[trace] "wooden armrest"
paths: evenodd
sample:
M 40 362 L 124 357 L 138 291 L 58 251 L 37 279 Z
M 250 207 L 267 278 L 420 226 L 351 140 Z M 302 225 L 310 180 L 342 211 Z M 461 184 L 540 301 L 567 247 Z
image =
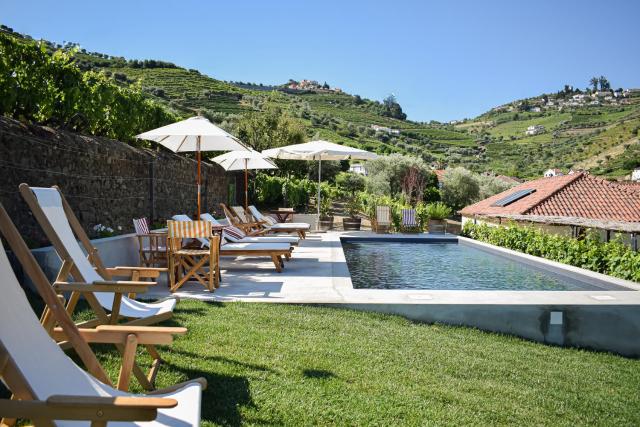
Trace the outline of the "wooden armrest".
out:
M 105 269 L 110 275 L 115 276 L 125 276 L 130 277 L 136 272 L 140 278 L 156 278 L 160 276 L 160 273 L 167 272 L 167 268 L 141 267 L 119 266 L 114 267 L 110 267 Z
M 78 331 L 85 341 L 89 343 L 114 344 L 125 344 L 129 335 L 135 335 L 137 339 L 138 344 L 148 345 L 167 345 L 173 343 L 173 335 L 183 335 L 187 333 L 187 329 L 183 327 L 166 327 L 144 326 L 112 325 L 101 325 L 93 329 L 80 328 Z M 52 337 L 58 341 L 62 341 L 68 339 L 63 328 L 55 327 L 52 332 Z
M 157 416 L 157 409 L 175 407 L 178 403 L 175 399 L 152 397 L 105 397 L 52 395 L 46 401 L 32 400 L 16 400 L 0 399 L 0 412 L 6 418 L 24 418 L 34 420 L 66 420 L 105 421 L 153 421 Z
M 97 281 L 93 283 L 73 282 L 54 282 L 54 289 L 61 292 L 67 292 L 67 291 L 84 293 L 89 292 L 102 292 L 125 293 L 137 293 L 146 292 L 150 286 L 155 286 L 157 282 L 125 281 Z

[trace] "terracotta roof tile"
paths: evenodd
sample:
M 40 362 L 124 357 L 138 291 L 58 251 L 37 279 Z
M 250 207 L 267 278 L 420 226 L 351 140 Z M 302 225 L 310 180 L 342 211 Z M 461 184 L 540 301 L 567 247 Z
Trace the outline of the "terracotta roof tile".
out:
M 459 212 L 466 216 L 479 215 L 525 215 L 529 214 L 533 215 L 575 217 L 604 220 L 636 222 L 640 222 L 640 189 L 608 181 L 583 173 L 545 178 L 526 182 L 499 194 L 466 207 Z M 523 189 L 535 189 L 535 192 L 513 203 L 503 207 L 491 206 L 497 201 L 514 192 Z

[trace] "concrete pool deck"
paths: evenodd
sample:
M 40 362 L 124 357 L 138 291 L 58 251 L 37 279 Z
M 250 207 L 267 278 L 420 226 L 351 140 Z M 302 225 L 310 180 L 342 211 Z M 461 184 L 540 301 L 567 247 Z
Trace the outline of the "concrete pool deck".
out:
M 419 234 L 398 234 L 380 235 L 369 232 L 334 232 L 312 233 L 296 247 L 291 261 L 286 262 L 283 273 L 276 273 L 270 260 L 262 258 L 223 258 L 221 262 L 223 279 L 222 286 L 213 293 L 206 292 L 200 284 L 192 283 L 185 285 L 176 295 L 182 298 L 191 298 L 208 301 L 246 301 L 251 302 L 317 304 L 399 315 L 415 321 L 469 326 L 484 330 L 515 335 L 540 342 L 589 348 L 614 352 L 633 357 L 640 356 L 640 291 L 640 285 L 485 244 L 454 236 Z M 584 280 L 591 283 L 604 283 L 616 289 L 579 291 L 411 290 L 353 289 L 340 238 L 436 241 L 446 240 L 470 245 L 538 267 Z M 170 294 L 165 286 L 160 285 L 140 297 L 165 297 Z
M 353 289 L 340 238 L 415 241 L 457 242 L 458 236 L 449 235 L 409 234 L 376 234 L 369 232 L 340 232 L 334 231 L 325 233 L 312 233 L 294 249 L 292 260 L 286 263 L 282 273 L 275 273 L 271 259 L 242 257 L 235 259 L 225 257 L 221 260 L 223 281 L 220 288 L 211 294 L 198 284 L 191 281 L 174 294 L 179 297 L 216 301 L 241 301 L 283 303 L 325 303 L 360 304 L 364 303 L 441 304 L 526 304 L 549 304 L 640 305 L 640 293 L 633 290 L 625 291 L 568 291 L 418 290 Z M 165 286 L 159 286 L 144 295 L 154 297 L 167 297 L 169 293 Z

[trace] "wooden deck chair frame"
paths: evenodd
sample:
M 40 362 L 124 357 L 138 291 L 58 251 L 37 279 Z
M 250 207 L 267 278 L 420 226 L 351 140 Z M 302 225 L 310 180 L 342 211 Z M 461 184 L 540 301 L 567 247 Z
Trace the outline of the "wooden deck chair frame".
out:
M 168 227 L 167 242 L 169 254 L 169 265 L 170 291 L 175 292 L 191 279 L 196 280 L 212 293 L 219 286 L 220 270 L 219 253 L 220 237 L 212 235 L 212 226 L 210 222 L 202 220 L 196 221 L 177 221 L 169 220 L 167 223 Z M 207 239 L 209 248 L 183 248 L 184 239 Z M 203 270 L 208 265 L 208 270 Z
M 27 380 L 17 361 L 9 352 L 2 342 L 0 342 L 0 376 L 13 395 L 10 399 L 0 399 L 0 425 L 5 426 L 13 426 L 18 418 L 28 419 L 38 426 L 53 426 L 53 420 L 68 420 L 89 421 L 92 426 L 106 426 L 109 421 L 151 421 L 156 419 L 159 409 L 174 408 L 179 403 L 175 399 L 164 397 L 155 397 L 116 395 L 101 397 L 97 395 L 85 396 L 70 388 L 69 395 L 50 396 L 45 400 L 37 400 L 33 387 Z M 107 386 L 113 387 L 112 383 L 90 347 L 88 343 L 120 343 L 126 345 L 129 356 L 135 354 L 135 345 L 149 342 L 158 343 L 169 343 L 175 334 L 182 334 L 186 332 L 185 328 L 138 327 L 120 326 L 104 326 L 97 329 L 78 329 L 64 308 L 52 287 L 2 206 L 0 204 L 0 223 L 2 233 L 46 304 L 50 307 L 59 325 L 54 332 L 63 336 L 69 341 L 90 374 Z M 199 384 L 201 389 L 206 388 L 206 380 L 201 378 L 156 391 L 151 394 L 169 394 L 189 385 Z M 126 371 L 123 362 L 118 383 L 120 390 L 126 391 L 125 381 Z M 24 298 L 25 310 L 29 310 L 28 302 Z M 44 355 L 43 363 L 47 364 L 48 358 Z M 20 286 L 16 283 L 12 286 Z
M 403 208 L 401 211 L 402 219 L 401 230 L 405 233 L 421 233 L 420 225 L 418 224 L 417 213 L 415 209 L 411 208 Z M 413 211 L 413 215 L 415 223 L 413 224 L 409 224 L 405 223 L 405 211 Z
M 252 218 L 260 224 L 263 228 L 263 232 L 267 233 L 271 232 L 276 233 L 296 233 L 300 239 L 306 239 L 306 232 L 308 228 L 303 229 L 299 228 L 278 229 L 276 230 L 270 229 L 270 225 L 267 221 L 258 219 L 252 212 L 251 208 L 255 209 L 259 214 L 266 218 L 254 205 L 249 205 L 247 209 L 246 214 L 248 217 Z M 276 223 L 279 224 L 292 225 L 292 223 Z
M 136 238 L 138 239 L 140 267 L 159 267 L 162 265 L 167 265 L 167 255 L 168 251 L 166 242 L 167 232 L 152 232 L 149 230 L 144 231 L 136 229 Z M 133 219 L 134 225 L 136 221 L 148 221 L 146 217 Z
M 141 278 L 157 278 L 160 272 L 168 269 L 137 267 L 125 267 L 105 268 L 101 261 L 96 248 L 92 246 L 90 240 L 58 187 L 52 187 L 59 192 L 67 219 L 74 233 L 88 254 L 88 258 L 104 281 L 86 284 L 65 246 L 39 205 L 35 196 L 27 184 L 21 184 L 19 188 L 24 199 L 63 262 L 55 281 L 56 290 L 60 292 L 71 292 L 65 309 L 71 316 L 80 298 L 84 297 L 95 314 L 96 318 L 76 324 L 82 328 L 90 328 L 102 325 L 115 325 L 121 320 L 120 309 L 123 296 L 126 295 L 132 298 L 136 293 L 146 291 L 149 286 L 155 286 L 157 282 L 140 281 Z M 147 374 L 135 363 L 133 369 L 134 376 L 145 390 L 153 390 L 156 376 L 162 361 L 161 356 L 153 344 L 144 345 L 153 360 L 151 368 Z M 172 311 L 153 316 L 134 319 L 125 319 L 124 325 L 132 326 L 147 326 L 159 323 L 172 317 Z M 108 314 L 95 297 L 94 292 L 114 292 L 113 304 Z M 46 307 L 42 317 L 43 326 L 49 331 L 53 332 L 54 322 Z M 113 276 L 125 276 L 131 274 L 132 281 L 111 280 Z M 76 282 L 68 282 L 69 275 L 73 277 Z M 124 354 L 124 348 L 117 345 L 119 351 Z M 69 343 L 60 342 L 63 347 Z
M 258 257 L 263 256 L 271 258 L 278 273 L 281 273 L 284 266 L 284 262 L 283 258 L 287 260 L 291 259 L 292 248 L 290 246 L 288 250 L 275 250 L 271 249 L 259 250 L 252 249 L 242 250 L 225 250 L 224 245 L 220 246 L 220 256 L 251 256 Z
M 0 232 L 4 237 L 23 268 L 31 280 L 46 306 L 45 315 L 51 318 L 46 322 L 52 327 L 47 331 L 57 342 L 67 342 L 76 353 L 89 373 L 102 382 L 109 385 L 113 385 L 111 381 L 88 344 L 92 343 L 113 344 L 121 351 L 123 358 L 117 383 L 117 389 L 127 391 L 135 364 L 136 349 L 138 345 L 162 345 L 171 344 L 174 335 L 183 335 L 188 331 L 184 327 L 156 327 L 105 325 L 92 329 L 79 329 L 71 318 L 64 305 L 64 296 L 55 294 L 59 287 L 52 286 L 32 255 L 3 206 L 0 203 Z M 83 290 L 86 284 L 75 283 L 68 285 Z M 96 285 L 107 291 L 112 285 Z M 129 285 L 121 284 L 120 286 L 134 288 L 139 285 L 133 284 Z
M 253 221 L 251 222 L 245 222 L 240 218 L 232 210 L 228 208 L 226 204 L 220 202 L 220 206 L 224 213 L 226 217 L 231 224 L 239 228 L 246 234 L 249 236 L 254 236 L 263 234 L 268 231 L 262 227 L 262 222 Z
M 390 232 L 391 228 L 391 210 L 389 206 L 376 206 L 375 228 L 375 232 L 381 234 Z M 388 211 L 389 220 L 381 222 L 379 216 L 379 209 L 386 208 Z

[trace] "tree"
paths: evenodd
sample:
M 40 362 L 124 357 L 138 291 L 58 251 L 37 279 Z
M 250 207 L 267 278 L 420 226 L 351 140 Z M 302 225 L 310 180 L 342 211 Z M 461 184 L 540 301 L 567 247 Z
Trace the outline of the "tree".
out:
M 600 86 L 600 90 L 603 91 L 610 90 L 611 85 L 610 84 L 608 80 L 607 80 L 605 76 L 600 76 L 598 79 Z
M 302 124 L 276 106 L 268 103 L 265 107 L 263 111 L 251 112 L 244 115 L 238 123 L 238 137 L 256 150 L 261 151 L 265 149 L 304 142 L 305 134 Z
M 403 193 L 408 198 L 417 199 L 418 194 L 421 199 L 428 187 L 437 187 L 437 178 L 431 171 L 425 161 L 419 157 L 397 154 L 392 154 L 388 156 L 382 156 L 377 159 L 373 160 L 367 162 L 367 170 L 369 174 L 367 181 L 367 189 L 374 194 L 392 196 L 398 196 Z
M 442 201 L 446 204 L 456 211 L 457 211 L 468 205 L 473 203 L 478 200 L 480 193 L 480 187 L 478 181 L 472 172 L 462 167 L 456 167 L 458 168 L 448 169 L 444 176 L 442 191 Z
M 392 93 L 383 100 L 383 107 L 382 116 L 390 117 L 402 120 L 406 120 L 406 114 L 402 110 L 401 106 L 397 102 L 396 97 Z
M 328 89 L 326 90 L 330 89 L 330 87 L 326 81 L 325 81 L 322 87 L 324 88 L 322 89 Z
M 594 92 L 597 92 L 598 88 L 599 80 L 597 77 L 592 77 L 589 82 L 589 83 L 592 87 Z

